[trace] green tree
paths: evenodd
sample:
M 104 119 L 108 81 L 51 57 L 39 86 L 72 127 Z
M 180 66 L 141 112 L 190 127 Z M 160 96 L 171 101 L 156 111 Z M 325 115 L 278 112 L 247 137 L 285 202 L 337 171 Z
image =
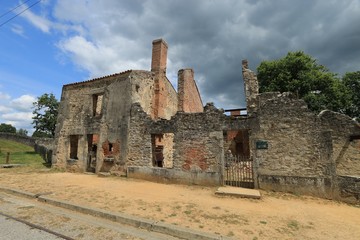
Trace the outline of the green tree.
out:
M 39 97 L 37 101 L 32 104 L 34 109 L 33 114 L 34 114 L 33 118 L 33 123 L 35 130 L 33 137 L 53 137 L 55 134 L 55 128 L 57 119 L 59 103 L 53 94 L 48 94 L 46 93 Z
M 16 128 L 10 124 L 1 123 L 0 126 L 0 132 L 11 133 L 16 133 Z
M 20 128 L 17 132 L 17 134 L 23 136 L 27 136 L 28 135 L 28 131 L 25 129 Z
M 284 57 L 280 59 L 271 61 L 264 61 L 257 67 L 260 92 L 268 92 L 272 91 L 287 92 L 294 92 L 299 98 L 303 98 L 307 103 L 310 109 L 316 111 L 327 109 L 344 113 L 348 102 L 346 98 L 346 93 L 344 93 L 345 86 L 335 74 L 330 72 L 326 67 L 317 63 L 317 60 L 301 51 L 290 52 Z
M 346 114 L 357 119 L 359 122 L 360 118 L 360 71 L 356 71 L 358 72 L 349 72 L 344 75 L 342 79 L 343 84 L 346 88 L 347 96 L 350 102 L 346 110 Z

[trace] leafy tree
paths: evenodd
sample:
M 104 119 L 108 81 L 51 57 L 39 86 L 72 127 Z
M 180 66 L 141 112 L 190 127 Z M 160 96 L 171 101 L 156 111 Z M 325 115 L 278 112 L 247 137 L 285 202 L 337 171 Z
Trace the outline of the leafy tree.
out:
M 0 126 L 0 132 L 12 133 L 16 133 L 16 128 L 10 124 L 1 123 Z
M 20 128 L 17 132 L 17 134 L 23 136 L 27 136 L 28 135 L 28 131 L 25 129 Z
M 260 92 L 278 91 L 283 92 L 294 92 L 299 98 L 303 98 L 307 103 L 310 109 L 316 111 L 327 109 L 344 113 L 349 100 L 346 98 L 347 94 L 345 90 L 346 88 L 339 78 L 336 77 L 336 74 L 332 73 L 325 67 L 317 63 L 317 60 L 301 51 L 290 52 L 284 57 L 280 59 L 271 61 L 264 61 L 257 67 L 260 88 Z
M 53 94 L 48 94 L 46 93 L 39 97 L 37 101 L 32 104 L 34 109 L 33 114 L 34 114 L 33 119 L 32 117 L 35 130 L 33 137 L 53 137 L 55 134 L 55 128 L 57 119 L 59 103 Z
M 360 71 L 356 71 L 358 72 L 349 72 L 344 75 L 342 79 L 342 81 L 345 87 L 346 87 L 347 95 L 349 99 L 350 104 L 349 104 L 347 109 L 346 110 L 346 114 L 357 119 L 358 120 L 360 120 Z
M 33 132 L 32 137 L 43 138 L 53 138 L 54 136 L 52 134 L 44 132 L 45 131 L 34 131 L 34 134 Z

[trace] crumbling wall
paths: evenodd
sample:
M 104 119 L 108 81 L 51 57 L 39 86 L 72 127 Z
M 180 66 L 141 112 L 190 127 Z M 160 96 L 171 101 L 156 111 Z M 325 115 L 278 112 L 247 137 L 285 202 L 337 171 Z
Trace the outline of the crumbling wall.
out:
M 47 164 L 51 164 L 52 162 L 52 155 L 54 147 L 54 139 L 52 138 L 39 138 L 35 140 L 35 142 L 34 149 L 36 153 L 40 154 L 43 159 Z
M 332 180 L 335 174 L 335 167 L 333 163 L 332 156 L 331 135 L 327 130 L 322 128 L 321 124 L 316 115 L 309 111 L 307 106 L 303 100 L 296 99 L 287 93 L 280 94 L 276 93 L 260 95 L 258 100 L 259 104 L 257 111 L 257 117 L 259 126 L 256 130 L 252 132 L 251 138 L 253 142 L 252 151 L 255 161 L 255 168 L 258 180 L 258 188 L 286 191 L 324 196 L 330 196 L 332 189 Z
M 135 166 L 152 167 L 152 154 L 151 135 L 149 129 L 149 125 L 151 124 L 152 120 L 150 116 L 144 112 L 140 104 L 141 103 L 135 103 L 131 106 L 130 119 L 128 138 L 128 151 L 126 165 L 127 169 L 130 166 Z
M 166 76 L 162 79 L 159 89 L 161 95 L 160 100 L 158 107 L 159 109 L 159 113 L 158 117 L 161 118 L 168 119 L 168 120 L 173 116 L 174 116 L 177 111 L 177 93 L 173 86 Z
M 204 113 L 183 113 L 179 112 L 169 120 L 161 119 L 163 120 L 152 121 L 148 115 L 142 110 L 139 104 L 132 105 L 130 124 L 128 164 L 128 176 L 156 181 L 206 185 L 222 185 L 223 153 L 223 134 L 221 120 L 222 112 L 218 110 L 211 105 L 206 106 Z M 163 167 L 154 167 L 152 164 L 152 156 L 151 135 L 158 135 L 160 134 L 173 136 L 173 165 L 171 168 Z
M 224 153 L 223 152 L 223 132 L 221 128 L 220 116 L 222 113 L 215 110 L 208 110 L 205 108 L 206 113 L 203 114 L 199 113 L 188 114 L 184 113 L 177 113 L 175 120 L 176 120 L 176 131 L 174 138 L 175 145 L 174 158 L 174 168 L 195 174 L 203 172 L 208 173 L 217 173 L 221 172 Z
M 63 89 L 59 110 L 55 139 L 55 150 L 53 154 L 53 164 L 58 167 L 67 168 L 71 171 L 85 171 L 88 163 L 89 156 L 88 135 L 95 134 L 99 136 L 99 140 L 96 157 L 97 161 L 96 168 L 97 172 L 101 170 L 105 156 L 102 146 L 104 142 L 115 143 L 120 143 L 119 149 L 126 149 L 128 119 L 129 113 L 132 86 L 129 82 L 128 78 L 131 71 L 113 75 L 85 82 L 65 85 Z M 110 164 L 121 164 L 121 160 L 126 158 L 126 151 L 120 151 L 119 155 L 114 155 L 114 161 Z M 73 148 L 75 158 L 70 158 L 71 137 L 78 140 L 77 150 Z M 101 104 L 95 102 L 101 100 Z M 101 98 L 96 97 L 101 95 Z
M 354 139 L 350 136 L 360 136 L 360 125 L 349 117 L 345 115 L 338 113 L 330 111 L 322 111 L 319 115 L 323 127 L 329 129 L 331 132 L 332 138 L 333 152 L 333 156 L 336 166 L 336 172 L 338 175 L 349 176 L 360 176 L 360 139 Z
M 351 203 L 359 204 L 360 202 L 360 176 L 337 176 L 336 185 L 336 190 L 334 195 L 335 197 L 333 198 L 340 200 Z
M 142 107 L 142 109 L 149 115 L 153 114 L 152 113 L 152 99 L 154 98 L 155 90 L 154 92 L 155 82 L 155 74 L 149 71 L 133 70 L 129 77 L 130 81 L 132 85 L 132 91 L 131 98 L 130 102 L 133 103 L 139 102 Z
M 247 112 L 248 116 L 253 116 L 254 114 L 257 110 L 257 99 L 259 92 L 258 82 L 257 77 L 255 73 L 249 69 L 247 60 L 243 60 L 242 63 L 242 72 L 244 84 L 245 98 L 246 96 Z

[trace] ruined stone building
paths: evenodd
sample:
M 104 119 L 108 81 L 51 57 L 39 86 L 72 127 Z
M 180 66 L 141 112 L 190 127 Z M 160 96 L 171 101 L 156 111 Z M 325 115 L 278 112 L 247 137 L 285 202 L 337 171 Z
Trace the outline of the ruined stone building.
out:
M 144 133 L 140 133 L 136 137 L 133 133 L 138 122 L 132 122 L 131 111 L 137 103 L 145 113 L 152 119 L 169 119 L 178 111 L 191 113 L 204 111 L 202 101 L 194 79 L 194 73 L 192 69 L 183 69 L 178 72 L 178 91 L 176 91 L 166 76 L 167 48 L 167 43 L 161 39 L 153 41 L 151 71 L 131 70 L 87 81 L 65 85 L 62 92 L 56 136 L 56 149 L 53 156 L 53 163 L 60 167 L 65 167 L 74 171 L 106 172 L 111 171 L 126 172 L 126 167 L 135 163 L 144 146 L 136 142 L 138 137 L 143 137 Z M 145 166 L 170 168 L 174 165 L 172 159 L 173 149 L 173 134 L 169 133 L 151 135 L 152 153 L 148 156 L 141 156 L 141 158 L 147 158 Z
M 52 159 L 53 165 L 73 171 L 117 174 L 154 181 L 219 186 L 224 184 L 229 185 L 280 191 L 287 191 L 349 201 L 360 201 L 360 125 L 347 116 L 326 110 L 317 115 L 310 111 L 304 101 L 293 96 L 289 93 L 259 93 L 256 75 L 248 67 L 247 61 L 243 61 L 242 72 L 244 81 L 247 106 L 247 114 L 242 114 L 244 109 L 235 109 L 225 110 L 231 114 L 226 116 L 223 109 L 218 109 L 211 103 L 204 106 L 194 79 L 193 69 L 183 69 L 178 72 L 178 87 L 177 92 L 166 77 L 167 45 L 164 40 L 154 40 L 152 54 L 151 71 L 132 70 L 83 82 L 68 84 L 63 87 Z

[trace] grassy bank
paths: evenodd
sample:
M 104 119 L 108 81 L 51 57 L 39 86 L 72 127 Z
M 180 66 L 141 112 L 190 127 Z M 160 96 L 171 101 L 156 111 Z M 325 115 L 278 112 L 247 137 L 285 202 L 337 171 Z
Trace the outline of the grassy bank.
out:
M 34 149 L 31 147 L 17 142 L 1 139 L 0 140 L 0 164 L 5 164 L 6 160 L 7 154 L 10 153 L 10 159 L 9 163 L 12 164 L 25 164 L 29 166 L 38 168 L 44 167 L 43 163 L 44 163 L 43 159 L 41 158 L 39 154 L 35 153 Z

